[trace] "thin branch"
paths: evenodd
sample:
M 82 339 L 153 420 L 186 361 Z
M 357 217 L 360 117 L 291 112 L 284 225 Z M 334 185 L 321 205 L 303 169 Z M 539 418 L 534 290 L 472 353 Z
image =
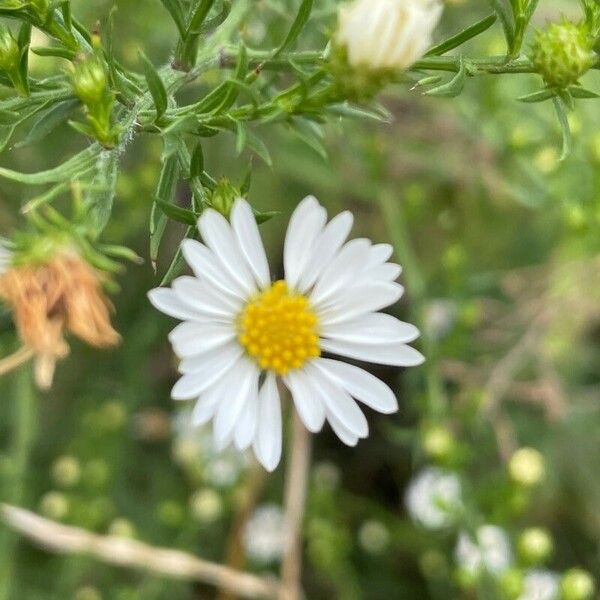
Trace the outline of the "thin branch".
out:
M 279 585 L 276 581 L 241 572 L 221 565 L 202 560 L 182 551 L 155 547 L 133 540 L 111 536 L 101 536 L 77 527 L 63 525 L 47 519 L 27 510 L 15 506 L 3 504 L 0 507 L 0 514 L 7 525 L 48 550 L 60 553 L 73 554 L 87 554 L 101 561 L 117 566 L 145 570 L 155 574 L 177 579 L 193 580 L 229 590 L 244 598 L 277 598 Z
M 302 546 L 302 527 L 304 518 L 311 450 L 311 441 L 310 434 L 302 422 L 296 411 L 293 411 L 293 435 L 290 460 L 286 477 L 285 500 L 285 516 L 286 536 L 281 571 L 281 587 L 279 600 L 300 600 L 301 596 Z
M 33 350 L 23 345 L 21 348 L 12 354 L 0 360 L 0 377 L 11 371 L 21 366 L 30 360 L 34 354 Z

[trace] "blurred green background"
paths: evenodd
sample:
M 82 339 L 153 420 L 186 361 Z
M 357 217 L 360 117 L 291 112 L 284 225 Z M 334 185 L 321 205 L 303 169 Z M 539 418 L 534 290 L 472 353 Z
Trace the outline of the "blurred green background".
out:
M 288 216 L 302 197 L 314 193 L 332 214 L 349 207 L 357 216 L 354 233 L 394 243 L 408 292 L 397 308 L 399 317 L 418 322 L 425 334 L 419 343 L 429 362 L 407 373 L 385 368 L 373 370 L 397 390 L 402 410 L 392 418 L 368 414 L 373 434 L 356 449 L 345 448 L 328 429 L 316 436 L 305 536 L 305 587 L 307 599 L 490 599 L 510 597 L 510 586 L 532 567 L 562 574 L 577 566 L 597 577 L 600 573 L 600 121 L 596 102 L 580 101 L 570 121 L 575 135 L 575 154 L 560 163 L 560 132 L 549 103 L 525 106 L 514 99 L 540 86 L 533 75 L 474 78 L 459 99 L 429 99 L 403 85 L 389 90 L 382 99 L 395 118 L 389 125 L 343 121 L 325 127 L 326 158 L 306 145 L 293 130 L 264 128 L 260 132 L 272 154 L 272 167 L 255 157 L 250 200 L 257 209 L 282 212 L 261 228 L 276 270 Z M 98 353 L 72 340 L 70 357 L 59 365 L 54 389 L 44 395 L 33 390 L 27 370 L 0 379 L 0 500 L 30 508 L 50 518 L 97 532 L 133 537 L 152 544 L 180 548 L 210 560 L 226 561 L 232 526 L 254 489 L 256 512 L 242 534 L 247 569 L 259 572 L 277 571 L 283 468 L 264 482 L 249 460 L 228 454 L 216 457 L 210 446 L 210 432 L 186 428 L 185 409 L 168 398 L 177 370 L 165 335 L 175 324 L 152 309 L 144 294 L 159 281 L 148 262 L 127 268 L 114 301 L 122 344 L 115 352 Z M 92 559 L 46 553 L 4 529 L 0 530 L 0 600 L 181 600 L 218 597 L 212 588 L 106 566 Z M 106 242 L 126 243 L 147 259 L 149 211 L 159 172 L 160 139 L 138 137 L 123 158 L 114 218 L 105 233 Z M 114 4 L 117 50 L 125 63 L 136 65 L 140 47 L 159 64 L 169 60 L 175 32 L 158 0 L 73 0 L 73 11 L 87 24 L 103 21 Z M 409 482 L 424 468 L 433 465 L 460 480 L 460 521 L 437 529 L 407 512 L 405 497 Z M 499 575 L 466 567 L 454 553 L 459 529 L 472 532 L 487 522 L 503 528 L 512 545 L 510 568 Z M 3 153 L 2 165 L 31 172 L 54 164 L 84 142 L 66 125 L 40 144 Z M 254 47 L 268 47 L 281 37 L 294 1 L 260 1 L 241 34 Z M 234 137 L 217 136 L 204 146 L 208 169 L 215 177 L 242 178 L 250 156 L 236 156 Z M 544 456 L 545 472 L 535 487 L 522 484 L 506 464 L 519 447 L 534 447 Z M 448 3 L 440 38 L 486 15 L 487 9 L 479 0 Z M 529 527 L 543 528 L 553 539 L 554 550 L 544 566 L 518 549 L 520 536 Z M 27 200 L 22 189 L 0 181 L 0 225 L 3 235 L 19 224 L 16 208 Z M 468 47 L 475 56 L 503 53 L 502 31 L 498 25 Z M 577 2 L 541 1 L 536 23 L 579 12 Z M 312 41 L 321 45 L 336 6 L 328 0 L 318 6 Z M 0 344 L 4 355 L 15 343 L 10 314 L 0 315 Z M 173 225 L 157 269 L 164 272 L 183 232 Z M 34 70 L 53 69 L 52 59 L 35 58 Z M 586 87 L 600 91 L 596 73 L 586 77 Z M 441 500 L 432 508 L 453 513 Z

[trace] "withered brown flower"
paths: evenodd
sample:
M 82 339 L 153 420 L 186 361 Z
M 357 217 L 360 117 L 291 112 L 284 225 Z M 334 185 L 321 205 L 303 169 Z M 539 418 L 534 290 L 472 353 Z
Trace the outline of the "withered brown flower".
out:
M 45 263 L 13 266 L 0 275 L 0 298 L 12 308 L 14 321 L 22 341 L 35 354 L 35 379 L 39 388 L 48 389 L 52 383 L 56 362 L 68 355 L 69 347 L 64 337 L 68 331 L 95 348 L 106 348 L 115 346 L 121 338 L 113 328 L 110 321 L 111 304 L 102 290 L 102 274 L 75 253 L 66 251 L 56 255 Z

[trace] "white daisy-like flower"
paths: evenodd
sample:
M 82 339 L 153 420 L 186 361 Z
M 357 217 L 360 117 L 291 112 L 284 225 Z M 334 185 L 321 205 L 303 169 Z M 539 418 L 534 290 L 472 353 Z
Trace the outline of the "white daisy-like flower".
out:
M 266 504 L 257 508 L 247 523 L 243 532 L 242 541 L 247 555 L 256 562 L 271 563 L 281 558 L 286 540 L 286 530 L 284 513 L 278 505 L 272 504 Z
M 9 247 L 5 239 L 0 238 L 0 275 L 9 269 L 11 265 L 13 254 Z
M 517 600 L 558 600 L 560 589 L 560 578 L 558 574 L 548 570 L 530 570 L 525 575 L 523 585 L 523 591 Z
M 461 483 L 456 474 L 433 467 L 429 467 L 417 474 L 409 484 L 406 494 L 406 503 L 407 509 L 412 519 L 429 529 L 438 529 L 446 527 L 453 523 L 462 508 L 461 489 Z
M 336 41 L 341 46 L 346 49 L 348 61 L 351 66 L 357 68 L 363 67 L 372 70 L 382 70 L 386 69 L 405 70 L 422 57 L 431 45 L 432 34 L 440 19 L 444 5 L 438 0 L 356 0 L 348 4 L 341 6 Z
M 509 568 L 512 562 L 512 552 L 510 542 L 506 533 L 502 528 L 492 525 L 485 525 L 477 529 L 475 541 L 465 532 L 460 533 L 455 552 L 457 563 L 466 571 L 472 574 L 477 574 L 483 570 L 495 575 L 501 574 Z
M 240 451 L 252 446 L 257 457 L 267 470 L 273 470 L 281 459 L 282 423 L 278 377 L 290 391 L 296 408 L 307 429 L 317 433 L 327 420 L 342 442 L 352 446 L 369 434 L 368 422 L 355 399 L 381 413 L 394 413 L 398 408 L 396 397 L 388 386 L 362 368 L 321 355 L 325 352 L 358 360 L 395 366 L 421 365 L 425 358 L 408 344 L 420 335 L 414 326 L 377 311 L 398 301 L 404 288 L 395 281 L 401 272 L 400 266 L 388 262 L 393 247 L 360 239 L 346 242 L 354 220 L 350 212 L 341 213 L 327 223 L 327 213 L 313 196 L 300 202 L 289 223 L 284 246 L 285 279 L 273 283 L 253 211 L 247 202 L 239 198 L 232 208 L 230 222 L 215 210 L 206 209 L 197 222 L 204 244 L 190 239 L 182 242 L 183 255 L 195 274 L 176 279 L 170 288 L 158 288 L 149 293 L 151 303 L 162 312 L 184 321 L 168 336 L 180 361 L 179 370 L 183 374 L 172 390 L 174 400 L 197 400 L 191 419 L 196 426 L 212 421 L 216 445 L 222 449 L 233 443 Z

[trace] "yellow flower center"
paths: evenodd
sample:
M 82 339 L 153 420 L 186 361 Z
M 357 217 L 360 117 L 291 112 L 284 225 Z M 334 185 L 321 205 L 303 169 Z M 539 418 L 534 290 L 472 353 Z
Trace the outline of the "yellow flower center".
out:
M 238 322 L 239 333 L 238 339 L 241 344 L 262 369 L 271 370 L 280 375 L 286 375 L 290 370 L 301 368 L 308 359 L 320 356 L 319 339 L 317 325 L 317 318 L 308 300 L 305 296 L 289 292 L 286 281 L 277 281 L 270 287 L 251 300 L 245 307 L 240 315 Z

